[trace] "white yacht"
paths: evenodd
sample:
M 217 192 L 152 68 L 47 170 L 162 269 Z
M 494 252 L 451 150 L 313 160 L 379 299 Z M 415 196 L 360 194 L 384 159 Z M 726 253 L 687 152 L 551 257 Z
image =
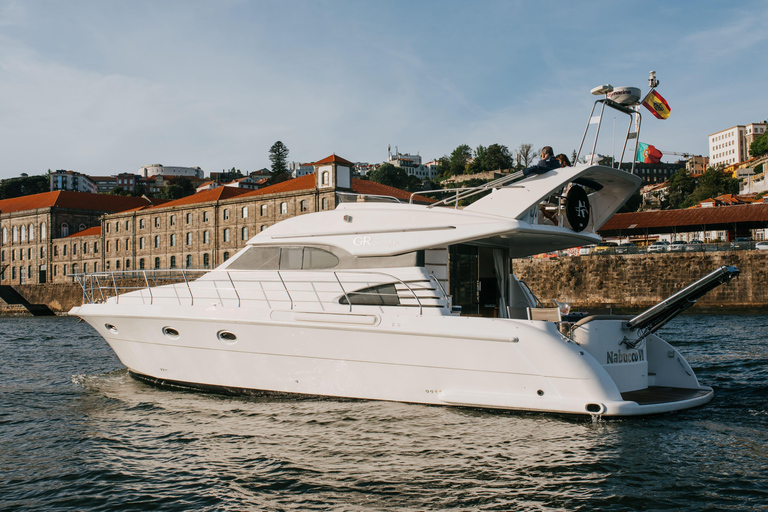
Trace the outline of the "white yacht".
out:
M 69 311 L 87 321 L 101 334 L 134 376 L 164 384 L 232 392 L 260 391 L 455 406 L 609 416 L 643 415 L 684 409 L 708 402 L 713 396 L 712 388 L 701 385 L 682 354 L 653 332 L 711 288 L 739 274 L 737 268 L 724 267 L 637 317 L 597 316 L 570 319 L 564 306 L 545 307 L 513 272 L 512 259 L 601 242 L 596 232 L 640 186 L 641 179 L 631 173 L 602 165 L 582 164 L 524 178 L 520 172 L 438 202 L 416 204 L 359 195 L 340 196 L 337 209 L 290 218 L 263 231 L 224 264 L 193 279 L 188 271 L 178 271 L 175 283 L 151 287 L 156 277 L 149 271 L 132 272 L 140 282 L 130 290 L 120 288 L 116 272 L 79 276 L 85 291 L 84 304 Z M 637 111 L 607 98 L 595 102 L 636 115 Z M 480 197 L 469 205 L 460 206 L 463 200 Z

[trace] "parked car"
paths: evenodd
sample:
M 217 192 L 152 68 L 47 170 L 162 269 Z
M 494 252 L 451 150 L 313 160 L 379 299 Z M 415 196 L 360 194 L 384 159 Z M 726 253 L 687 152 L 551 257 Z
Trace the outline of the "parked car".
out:
M 752 244 L 750 237 L 736 237 L 730 244 L 731 249 L 739 250 L 750 249 Z
M 703 251 L 704 249 L 703 243 L 699 240 L 692 240 L 686 244 L 685 251 L 690 251 L 688 252 L 697 251 Z
M 768 241 L 760 241 L 755 244 L 755 249 L 760 250 L 768 250 Z
M 615 242 L 603 242 L 595 247 L 594 254 L 612 254 L 619 245 Z
M 616 254 L 638 254 L 638 248 L 635 243 L 627 242 L 628 243 L 623 243 L 619 245 L 616 249 Z
M 686 244 L 685 242 L 681 241 L 675 241 L 670 244 L 667 248 L 667 252 L 681 252 L 685 250 Z
M 591 254 L 594 250 L 596 246 L 594 245 L 586 245 L 588 246 L 583 246 L 579 248 L 579 253 L 578 251 L 579 256 L 587 255 Z
M 647 253 L 658 252 L 666 252 L 669 245 L 670 245 L 668 241 L 654 241 L 647 249 Z

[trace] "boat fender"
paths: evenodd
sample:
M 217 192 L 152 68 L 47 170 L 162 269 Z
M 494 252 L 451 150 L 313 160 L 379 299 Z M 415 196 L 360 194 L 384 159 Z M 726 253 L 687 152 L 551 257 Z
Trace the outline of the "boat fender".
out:
M 567 194 L 565 204 L 566 216 L 573 230 L 579 232 L 585 229 L 589 223 L 590 217 L 590 206 L 588 197 L 586 191 L 580 186 L 572 186 Z

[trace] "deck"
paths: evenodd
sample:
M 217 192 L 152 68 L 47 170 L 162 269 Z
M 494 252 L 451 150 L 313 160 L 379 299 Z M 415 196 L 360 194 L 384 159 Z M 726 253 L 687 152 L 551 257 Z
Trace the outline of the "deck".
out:
M 621 393 L 623 400 L 636 402 L 640 405 L 646 405 L 689 400 L 704 397 L 714 392 L 708 389 L 692 389 L 654 386 L 645 389 Z

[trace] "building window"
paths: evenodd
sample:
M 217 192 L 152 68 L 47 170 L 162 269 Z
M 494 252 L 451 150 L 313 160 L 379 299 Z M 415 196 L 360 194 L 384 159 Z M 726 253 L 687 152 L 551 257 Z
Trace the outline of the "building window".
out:
M 206 254 L 203 254 L 203 267 L 205 268 L 209 268 L 210 264 L 209 258 L 209 254 L 208 253 L 204 253 Z
M 187 255 L 186 258 L 186 262 L 185 264 L 186 268 L 191 268 L 192 264 L 192 255 Z
M 170 268 L 176 268 L 176 258 L 175 256 L 171 256 L 170 259 Z
M 192 232 L 188 232 L 187 234 L 186 232 L 186 245 L 192 245 L 192 240 L 193 236 Z
M 62 247 L 63 251 L 63 256 L 67 256 L 67 247 L 68 247 L 67 245 L 63 245 Z
M 300 210 L 301 212 L 305 212 L 308 210 L 307 205 L 307 200 L 301 200 L 300 203 Z
M 34 239 L 34 229 L 32 224 L 29 224 L 28 229 L 28 234 L 29 240 L 31 243 Z
M 46 240 L 47 236 L 47 226 L 45 222 L 44 221 L 41 225 L 41 238 L 42 240 Z
M 245 240 L 244 241 L 248 239 L 248 227 L 246 226 L 241 228 L 241 240 Z
M 246 206 L 242 207 L 242 218 L 248 218 L 248 208 L 249 207 Z
M 224 261 L 227 261 L 229 258 L 229 253 L 228 251 L 224 251 Z
M 53 246 L 53 255 L 54 257 L 58 256 L 58 246 Z M 15 250 L 14 253 L 15 255 Z
M 287 214 L 288 212 L 287 206 L 287 202 L 284 202 L 280 203 L 280 213 L 283 214 Z
M 144 237 L 140 237 L 139 240 L 139 249 L 144 249 L 145 247 L 145 241 Z
M 61 236 L 62 238 L 67 236 L 69 235 L 69 231 L 68 224 L 66 223 L 62 223 L 61 226 Z
M 98 272 L 99 270 L 99 264 L 98 262 L 94 262 L 94 272 Z
M 125 269 L 129 269 L 130 267 L 130 259 L 126 259 L 125 262 Z
M 176 220 L 175 215 L 171 215 L 170 218 L 170 225 L 173 226 L 176 224 Z
M 140 258 L 139 263 L 139 268 L 140 270 L 144 270 L 145 268 L 145 262 L 144 258 Z
M 159 235 L 156 235 L 154 238 L 154 246 L 155 248 L 159 248 L 160 246 L 160 239 Z
M 120 240 L 118 239 L 116 240 L 115 241 L 115 250 L 117 253 L 120 249 Z
M 328 208 L 328 198 L 322 198 L 322 208 L 323 210 L 327 210 Z
M 223 230 L 223 242 L 229 242 L 230 240 L 230 230 L 231 229 L 227 228 Z
M 118 221 L 116 222 L 115 223 L 115 231 L 118 232 L 119 232 L 120 226 L 119 221 Z M 80 226 L 80 230 L 81 230 L 85 227 L 84 226 L 82 223 Z
M 323 171 L 321 175 L 321 185 L 329 185 L 329 179 L 330 173 L 327 171 Z
M 228 220 L 229 218 L 229 210 L 225 208 L 223 211 L 223 220 Z
M 184 216 L 184 218 L 186 223 L 189 224 L 191 221 L 192 223 L 192 215 L 193 214 L 189 213 Z
M 68 273 L 68 266 L 69 265 L 65 264 L 63 266 L 63 274 L 66 276 Z
M 108 222 L 105 222 L 105 225 L 106 233 L 109 233 L 110 231 L 110 226 Z
M 120 260 L 117 260 L 115 263 L 115 270 L 120 270 Z
M 204 231 L 203 234 L 203 242 L 204 244 L 208 244 L 210 241 L 209 231 Z
M 4 227 L 2 230 L 2 240 L 4 244 L 8 242 L 8 237 L 7 228 Z
M 99 242 L 94 242 L 93 251 L 94 249 L 94 254 L 97 254 L 99 250 Z
M 53 275 L 56 276 L 57 276 L 58 272 L 58 267 L 59 266 L 55 265 L 53 267 Z
M 265 225 L 261 225 L 260 228 L 260 232 L 265 230 L 267 226 Z
M 171 234 L 170 237 L 170 245 L 171 247 L 175 247 L 176 245 L 176 236 L 175 234 Z
M 125 229 L 126 231 L 130 229 L 130 225 L 128 220 L 126 220 L 125 225 Z
M 159 217 L 155 217 L 154 220 L 154 226 L 156 227 L 160 227 L 160 221 Z
M 142 229 L 145 227 L 145 221 L 142 217 L 142 219 L 139 219 L 139 228 Z
M 83 263 L 83 273 L 88 273 L 88 263 Z
M 83 245 L 83 253 L 86 254 L 87 254 L 88 250 L 88 242 L 84 242 Z
M 208 217 L 208 213 L 209 212 L 205 211 L 203 213 L 203 222 L 208 222 L 209 218 Z
M 260 209 L 261 211 L 261 216 L 266 216 L 267 214 L 267 205 L 262 205 Z
M 12 279 L 16 279 L 16 267 L 12 267 Z
M 78 246 L 77 243 L 73 243 L 73 247 L 72 254 L 75 255 L 77 254 L 77 250 Z
M 27 229 L 25 225 L 22 225 L 21 228 L 21 242 L 25 242 L 27 238 Z
M 159 269 L 160 267 L 160 258 L 158 257 L 157 256 L 154 260 L 154 267 L 155 269 Z

